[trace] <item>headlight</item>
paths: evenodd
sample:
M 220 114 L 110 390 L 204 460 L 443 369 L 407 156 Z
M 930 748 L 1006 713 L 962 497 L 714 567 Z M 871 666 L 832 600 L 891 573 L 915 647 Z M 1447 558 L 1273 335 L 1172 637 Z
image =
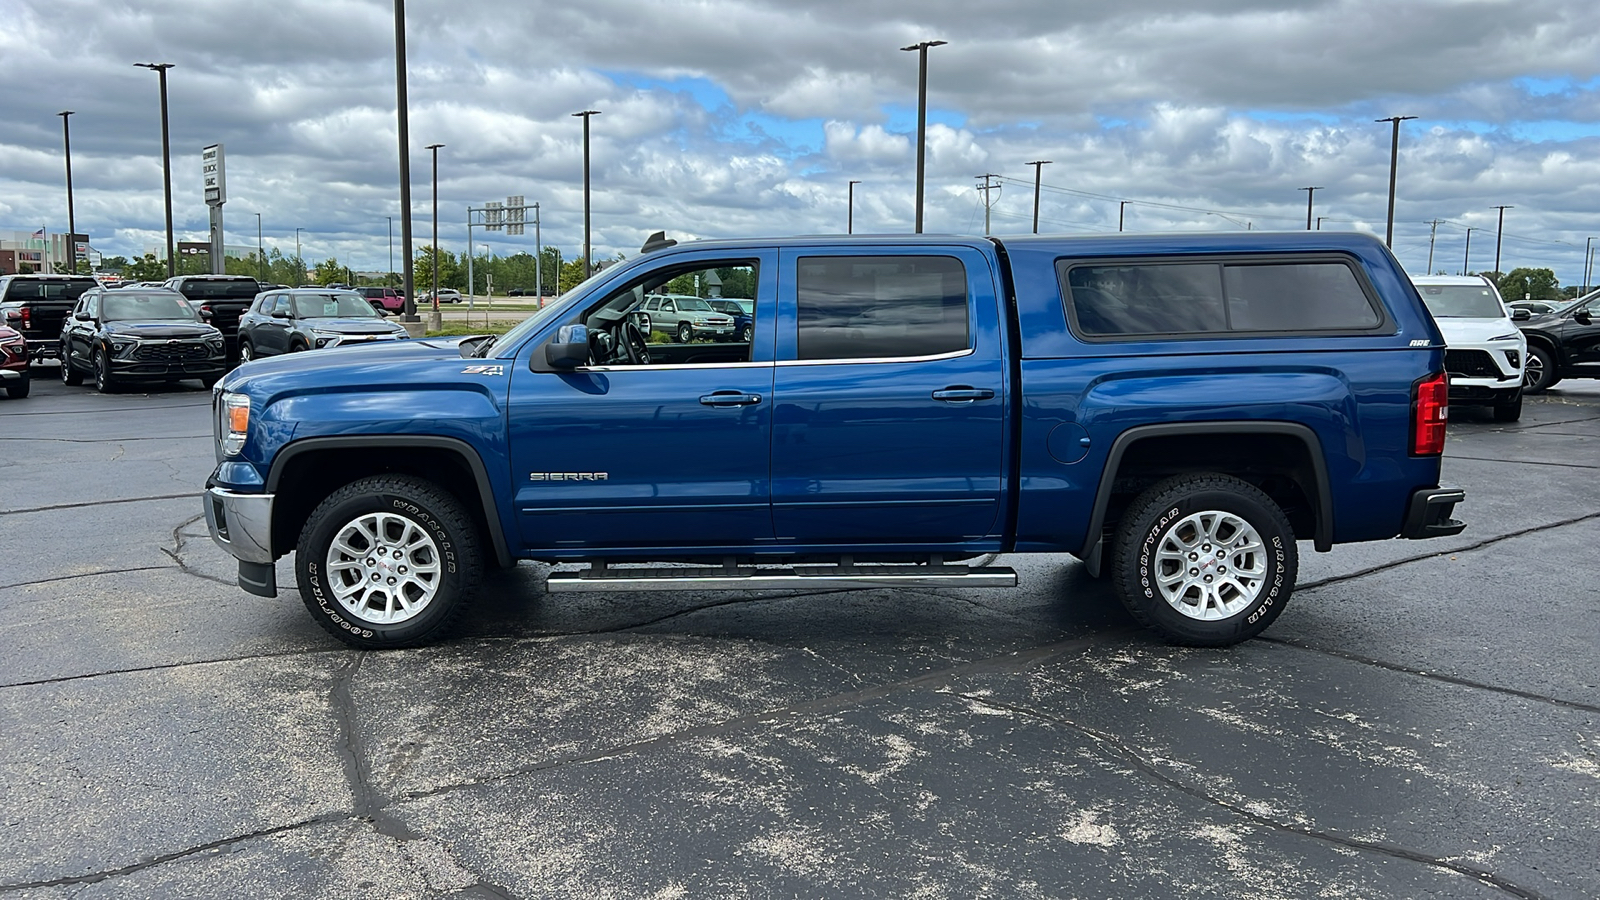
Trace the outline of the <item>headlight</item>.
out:
M 220 352 L 224 350 L 225 346 L 224 338 L 220 334 L 208 337 L 205 340 L 206 346 L 213 351 Z
M 219 405 L 221 420 L 222 447 L 225 456 L 235 456 L 241 452 L 246 440 L 250 417 L 250 399 L 245 393 L 223 392 Z
M 1522 337 L 1520 331 L 1508 334 L 1502 335 L 1490 338 L 1489 342 L 1502 341 L 1513 341 L 1518 340 Z
M 112 339 L 113 356 L 124 356 L 133 348 L 138 346 L 139 341 L 132 339 Z

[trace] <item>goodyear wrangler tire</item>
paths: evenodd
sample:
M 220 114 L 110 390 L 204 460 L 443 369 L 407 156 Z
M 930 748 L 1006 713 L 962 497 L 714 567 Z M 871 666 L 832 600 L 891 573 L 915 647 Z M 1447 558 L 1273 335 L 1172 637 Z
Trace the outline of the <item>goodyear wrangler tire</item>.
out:
M 1293 532 L 1282 510 L 1261 490 L 1237 478 L 1219 474 L 1189 474 L 1168 478 L 1150 487 L 1131 504 L 1118 526 L 1113 561 L 1113 581 L 1120 599 L 1138 621 L 1172 642 L 1194 646 L 1226 646 L 1251 638 L 1263 631 L 1281 612 L 1294 588 L 1298 562 Z
M 314 509 L 301 532 L 296 551 L 296 571 L 302 599 L 314 619 L 337 638 L 360 649 L 383 649 L 422 645 L 445 637 L 469 603 L 481 573 L 481 553 L 475 525 L 459 501 L 433 483 L 411 476 L 387 475 L 364 478 L 335 491 Z

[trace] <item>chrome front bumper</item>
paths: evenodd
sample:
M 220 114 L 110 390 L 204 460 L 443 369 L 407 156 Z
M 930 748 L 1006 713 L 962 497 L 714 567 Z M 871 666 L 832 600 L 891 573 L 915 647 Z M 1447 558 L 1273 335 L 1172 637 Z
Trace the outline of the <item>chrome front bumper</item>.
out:
M 203 502 L 206 519 L 211 536 L 218 546 L 242 562 L 269 565 L 274 561 L 271 545 L 271 525 L 274 494 L 244 494 L 228 491 L 218 487 L 210 487 L 206 492 Z

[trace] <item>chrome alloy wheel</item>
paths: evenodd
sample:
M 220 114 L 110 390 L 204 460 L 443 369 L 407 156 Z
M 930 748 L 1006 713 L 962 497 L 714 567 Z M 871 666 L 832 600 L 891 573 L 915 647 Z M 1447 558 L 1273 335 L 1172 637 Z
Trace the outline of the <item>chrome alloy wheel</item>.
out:
M 327 553 L 327 578 L 337 601 L 348 614 L 366 623 L 385 625 L 404 623 L 421 613 L 434 598 L 440 585 L 441 571 L 439 552 L 433 537 L 411 519 L 388 513 L 367 513 L 347 523 L 336 534 Z
M 1240 612 L 1253 603 L 1263 590 L 1267 568 L 1266 548 L 1258 532 L 1246 521 L 1233 513 L 1211 510 L 1191 514 L 1173 525 L 1161 539 L 1155 555 L 1154 572 L 1159 590 L 1168 604 L 1187 617 L 1200 620 L 1221 620 Z
M 1544 378 L 1544 359 L 1536 353 L 1529 352 L 1524 362 L 1524 373 L 1523 384 L 1524 388 L 1537 388 Z

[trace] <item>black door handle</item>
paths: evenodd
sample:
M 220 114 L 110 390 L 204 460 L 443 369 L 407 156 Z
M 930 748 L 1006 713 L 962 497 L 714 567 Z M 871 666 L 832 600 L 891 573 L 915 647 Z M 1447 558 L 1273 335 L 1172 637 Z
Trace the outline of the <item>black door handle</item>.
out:
M 933 399 L 950 402 L 968 402 L 993 398 L 995 394 L 993 390 L 985 389 L 977 389 L 963 385 L 956 385 L 932 392 Z
M 735 391 L 717 391 L 707 395 L 703 395 L 698 399 L 701 404 L 716 407 L 739 406 L 753 405 L 761 403 L 763 399 L 762 395 Z

